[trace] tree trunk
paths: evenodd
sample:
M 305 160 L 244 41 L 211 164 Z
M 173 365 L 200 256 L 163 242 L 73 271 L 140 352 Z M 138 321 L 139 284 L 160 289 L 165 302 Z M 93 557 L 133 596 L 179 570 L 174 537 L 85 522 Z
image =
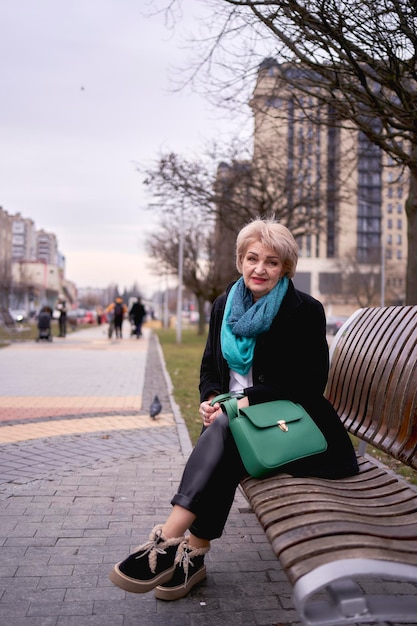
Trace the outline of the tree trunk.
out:
M 413 166 L 410 170 L 410 180 L 409 195 L 405 205 L 407 217 L 408 254 L 406 278 L 406 304 L 410 305 L 417 304 L 417 168 Z M 414 150 L 415 154 L 412 156 L 417 157 L 417 146 Z M 416 163 L 416 158 L 412 159 Z
M 200 295 L 199 295 L 197 299 L 198 301 L 198 310 L 199 314 L 198 329 L 198 335 L 203 336 L 205 333 L 206 322 L 205 317 L 205 300 L 204 296 Z

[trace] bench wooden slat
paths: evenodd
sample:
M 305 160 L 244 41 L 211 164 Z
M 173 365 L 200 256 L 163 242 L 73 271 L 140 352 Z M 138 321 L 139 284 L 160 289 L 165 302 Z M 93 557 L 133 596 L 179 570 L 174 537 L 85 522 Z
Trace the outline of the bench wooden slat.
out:
M 297 493 L 318 494 L 325 492 L 332 495 L 368 500 L 371 488 L 373 497 L 381 497 L 409 490 L 407 485 L 399 481 L 392 475 L 384 473 L 373 476 L 366 480 L 349 481 L 345 479 L 341 481 L 326 481 L 322 479 L 305 478 L 304 480 L 294 479 L 293 484 L 290 479 L 283 478 L 282 483 L 278 477 L 264 479 L 257 485 L 250 484 L 249 479 L 242 482 L 242 486 L 252 505 L 256 507 L 258 503 L 272 498 L 278 503 L 281 497 Z
M 387 474 L 385 470 L 375 465 L 372 466 L 368 463 L 365 468 L 361 463 L 361 472 L 357 475 L 334 481 L 318 478 L 298 478 L 283 474 L 259 481 L 250 478 L 246 479 L 241 483 L 245 485 L 245 490 L 252 498 L 256 499 L 258 493 L 264 498 L 267 497 L 269 491 L 277 488 L 281 490 L 288 488 L 292 490 L 309 486 L 313 489 L 320 490 L 324 485 L 326 488 L 332 488 L 332 484 L 335 491 L 340 490 L 360 490 L 373 485 L 378 485 L 380 486 L 396 482 L 396 478 L 392 475 Z
M 351 418 L 356 420 L 356 433 L 360 435 L 366 432 L 368 428 L 372 423 L 368 409 L 372 407 L 373 398 L 369 396 L 370 389 L 374 386 L 380 373 L 377 368 L 386 364 L 386 358 L 381 364 L 381 354 L 387 349 L 387 354 L 392 355 L 392 347 L 386 345 L 391 341 L 393 345 L 391 334 L 396 329 L 392 319 L 394 312 L 394 307 L 386 317 L 382 325 L 383 309 L 368 309 L 360 316 L 351 322 L 357 325 L 350 334 L 341 338 L 332 359 L 332 366 L 329 376 L 328 391 L 331 387 L 331 393 L 329 397 L 343 419 Z M 354 381 L 353 385 L 349 385 L 349 381 Z
M 367 536 L 351 534 L 343 536 L 342 543 L 335 546 L 334 541 L 331 537 L 317 538 L 310 539 L 305 543 L 299 543 L 286 550 L 284 549 L 280 554 L 280 558 L 286 567 L 291 567 L 298 562 L 321 554 L 329 549 L 329 543 L 332 542 L 333 551 L 332 558 L 340 553 L 345 554 L 347 549 L 376 549 L 380 550 L 381 546 L 380 539 L 369 535 Z M 397 553 L 408 553 L 415 554 L 417 549 L 416 541 L 401 541 L 399 542 L 394 539 L 385 539 L 385 545 L 386 549 L 391 550 Z M 345 559 L 345 556 L 340 557 Z
M 399 562 L 404 562 L 415 566 L 417 545 L 408 545 L 404 542 L 400 544 L 393 539 L 386 538 L 384 547 L 370 536 L 364 538 L 360 535 L 356 537 L 353 533 L 351 537 L 345 537 L 340 545 L 335 546 L 333 541 L 333 550 L 329 553 L 329 543 L 322 539 L 300 545 L 299 548 L 304 548 L 304 553 L 297 547 L 284 550 L 280 553 L 280 561 L 284 568 L 290 572 L 294 578 L 290 580 L 293 584 L 308 571 L 309 567 L 329 563 L 333 563 L 346 558 L 375 558 L 379 560 Z
M 375 498 L 366 503 L 362 500 L 352 501 L 352 508 L 355 512 L 375 516 L 395 516 L 399 514 L 409 514 L 417 512 L 415 499 L 408 496 L 398 498 L 398 493 L 391 497 Z M 307 495 L 298 495 L 293 498 L 289 497 L 280 501 L 282 502 L 282 507 L 294 506 L 295 507 L 305 505 L 305 511 L 315 506 L 315 510 L 323 510 L 328 506 L 333 506 L 334 509 L 341 510 L 349 505 L 347 499 L 336 499 L 328 494 L 324 494 L 315 499 L 314 497 L 308 498 Z M 276 507 L 276 502 L 270 501 L 257 506 L 260 518 L 267 514 Z
M 313 532 L 324 536 L 328 534 L 332 536 L 355 533 L 384 538 L 389 538 L 393 537 L 411 539 L 417 539 L 417 527 L 415 515 L 405 514 L 397 518 L 387 517 L 377 517 L 370 516 L 364 517 L 354 512 L 344 512 L 342 522 L 339 512 L 329 510 L 316 512 L 308 512 L 303 515 L 298 515 L 296 519 L 286 518 L 276 520 L 273 514 L 261 518 L 268 537 L 278 533 L 282 538 L 288 533 L 298 537 L 305 536 L 310 537 L 310 529 L 314 528 Z
M 336 409 L 342 420 L 346 422 L 347 418 L 356 419 L 357 429 L 361 428 L 363 422 L 366 418 L 366 396 L 364 392 L 365 382 L 369 367 L 362 367 L 361 355 L 372 352 L 372 342 L 377 342 L 380 337 L 376 335 L 369 337 L 365 330 L 370 321 L 364 315 L 354 320 L 356 324 L 356 332 L 343 335 L 337 344 L 337 348 L 333 354 L 331 362 L 331 367 L 326 391 L 328 398 Z M 356 394 L 351 393 L 352 384 L 346 381 L 354 381 Z
M 290 479 L 283 478 L 281 482 L 278 477 L 266 479 L 252 489 L 245 483 L 245 490 L 255 499 L 257 494 L 261 494 L 264 499 L 272 489 L 278 489 L 282 491 L 290 489 L 303 489 L 307 490 L 309 487 L 314 491 L 319 491 L 324 488 L 331 490 L 335 493 L 340 492 L 356 492 L 360 497 L 360 491 L 375 487 L 381 487 L 397 482 L 394 476 L 388 474 L 376 467 L 375 472 L 368 472 L 365 474 L 356 475 L 356 480 L 347 480 L 333 481 L 324 479 L 316 478 L 293 479 L 293 483 Z
M 326 394 L 348 429 L 353 433 L 417 470 L 417 364 L 417 306 L 366 309 L 349 322 L 346 333 L 339 338 L 333 353 Z
M 409 423 L 404 420 L 393 420 L 392 417 L 395 413 L 409 416 L 413 421 L 415 416 L 411 412 L 416 409 L 416 390 L 414 386 L 416 378 L 415 366 L 417 354 L 415 334 L 398 336 L 398 332 L 394 338 L 397 346 L 390 345 L 389 350 L 400 356 L 392 364 L 388 358 L 384 371 L 384 375 L 379 383 L 379 389 L 384 389 L 384 393 L 374 393 L 375 406 L 369 408 L 372 413 L 380 411 L 382 416 L 390 418 L 379 425 L 376 431 L 372 436 L 373 445 L 379 448 L 384 448 L 392 455 L 400 460 L 409 456 L 401 451 L 409 440 Z M 404 367 L 414 362 L 414 367 Z
M 368 517 L 372 519 L 386 517 L 390 519 L 394 518 L 398 520 L 401 515 L 413 514 L 417 513 L 417 501 L 411 497 L 404 501 L 400 501 L 395 499 L 388 503 L 386 497 L 383 500 L 374 498 L 365 502 L 362 500 L 354 500 L 350 498 L 336 498 L 323 494 L 316 498 L 303 496 L 293 498 L 289 497 L 286 500 L 280 499 L 279 515 L 279 519 L 290 518 L 300 514 L 316 511 L 336 511 L 342 515 L 346 510 L 350 510 L 364 518 Z M 276 502 L 270 501 L 258 505 L 259 518 L 266 524 L 268 523 L 268 515 L 276 510 Z

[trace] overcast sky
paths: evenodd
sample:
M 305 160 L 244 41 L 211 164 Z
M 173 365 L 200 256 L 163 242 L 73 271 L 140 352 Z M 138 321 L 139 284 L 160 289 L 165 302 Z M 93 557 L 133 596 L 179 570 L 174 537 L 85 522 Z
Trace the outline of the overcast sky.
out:
M 104 287 L 114 281 L 122 288 L 136 281 L 146 294 L 161 286 L 146 268 L 143 234 L 149 230 L 152 222 L 151 214 L 144 209 L 149 200 L 134 164 L 154 162 L 162 151 L 170 150 L 183 154 L 200 149 L 209 138 L 220 136 L 230 125 L 221 112 L 209 107 L 202 98 L 190 92 L 173 93 L 169 65 L 183 65 L 189 52 L 183 49 L 184 31 L 194 29 L 198 0 L 183 0 L 184 17 L 174 34 L 165 28 L 163 15 L 146 17 L 147 0 L 3 0 L 0 4 L 1 39 L 0 43 L 0 205 L 11 214 L 19 213 L 34 220 L 37 228 L 55 232 L 60 250 L 66 257 L 66 276 L 78 285 Z

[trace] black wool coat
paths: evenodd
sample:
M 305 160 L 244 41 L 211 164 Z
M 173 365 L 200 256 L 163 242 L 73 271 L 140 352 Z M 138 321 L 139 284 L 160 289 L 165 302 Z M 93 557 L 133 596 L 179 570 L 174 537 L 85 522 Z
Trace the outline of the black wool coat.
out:
M 320 454 L 291 464 L 281 469 L 297 475 L 310 475 L 334 478 L 354 474 L 358 471 L 356 457 L 348 435 L 335 410 L 324 396 L 329 367 L 329 355 L 326 334 L 326 320 L 322 304 L 311 296 L 296 289 L 291 281 L 280 308 L 268 331 L 258 336 L 256 340 L 253 363 L 253 386 L 244 389 L 251 405 L 278 399 L 287 399 L 302 405 L 321 429 L 328 443 L 328 449 Z M 211 310 L 209 333 L 202 360 L 200 374 L 200 400 L 205 400 L 213 394 L 223 393 L 229 391 L 229 368 L 221 352 L 220 334 L 227 294 L 218 297 Z

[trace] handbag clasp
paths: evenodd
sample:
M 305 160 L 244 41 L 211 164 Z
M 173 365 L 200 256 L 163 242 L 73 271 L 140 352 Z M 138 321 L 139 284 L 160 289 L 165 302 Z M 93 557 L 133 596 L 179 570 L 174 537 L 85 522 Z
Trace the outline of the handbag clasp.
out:
M 286 424 L 285 420 L 278 420 L 277 423 L 278 427 L 284 432 L 288 432 L 288 428 Z

